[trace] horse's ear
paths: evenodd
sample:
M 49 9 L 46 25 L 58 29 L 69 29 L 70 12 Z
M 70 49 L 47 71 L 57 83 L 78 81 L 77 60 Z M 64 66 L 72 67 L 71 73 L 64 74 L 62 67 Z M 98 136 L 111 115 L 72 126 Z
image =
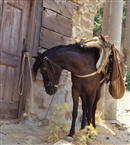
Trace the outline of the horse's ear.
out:
M 42 61 L 42 54 L 38 52 L 39 53 L 37 53 L 40 60 Z

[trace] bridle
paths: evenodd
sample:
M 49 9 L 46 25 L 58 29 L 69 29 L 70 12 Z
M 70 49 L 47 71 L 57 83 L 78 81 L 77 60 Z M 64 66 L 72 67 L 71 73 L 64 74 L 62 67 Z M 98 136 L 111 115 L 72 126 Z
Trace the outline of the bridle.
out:
M 46 71 L 47 76 L 49 81 L 47 85 L 44 85 L 45 88 L 48 87 L 54 86 L 52 87 L 57 88 L 59 87 L 59 84 L 57 84 L 59 78 L 58 76 L 57 80 L 53 83 L 49 77 L 46 67 L 44 67 L 41 66 L 41 72 L 42 70 Z M 61 72 L 62 70 L 62 68 L 58 65 L 52 61 L 46 56 L 45 55 L 43 62 L 44 66 L 45 66 L 45 63 L 49 63 L 49 65 L 50 65 L 52 70 L 54 74 L 56 73 L 54 67 L 54 66 L 58 67 L 60 70 Z

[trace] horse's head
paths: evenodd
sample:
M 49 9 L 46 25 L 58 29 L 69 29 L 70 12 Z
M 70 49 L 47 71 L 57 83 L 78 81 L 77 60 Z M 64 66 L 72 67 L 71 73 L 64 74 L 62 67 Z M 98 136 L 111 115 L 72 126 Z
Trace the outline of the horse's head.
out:
M 50 95 L 51 95 L 55 94 L 58 88 L 59 80 L 62 70 L 62 68 L 58 65 L 52 61 L 47 57 L 45 55 L 42 59 L 42 54 L 39 54 L 39 52 L 37 57 L 34 57 L 36 60 L 33 66 L 33 74 L 36 79 L 36 75 L 39 68 L 41 73 L 41 74 L 43 78 L 44 85 L 46 93 Z

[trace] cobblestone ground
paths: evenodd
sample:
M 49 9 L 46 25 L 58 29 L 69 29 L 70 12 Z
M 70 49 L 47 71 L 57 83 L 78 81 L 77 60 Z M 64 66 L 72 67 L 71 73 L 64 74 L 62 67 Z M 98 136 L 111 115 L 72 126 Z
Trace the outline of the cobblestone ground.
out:
M 124 96 L 124 97 L 119 100 L 118 99 L 117 106 L 117 119 L 123 124 L 130 128 L 130 92 L 126 92 Z
M 118 100 L 117 115 L 117 120 L 109 121 L 105 121 L 101 120 L 98 124 L 97 129 L 98 134 L 97 134 L 89 145 L 130 145 L 130 92 L 126 92 L 125 96 L 122 99 Z M 0 145 L 45 145 L 53 145 L 53 143 L 45 143 L 44 141 L 44 137 L 45 137 L 47 133 L 44 126 L 40 127 L 39 127 L 33 124 L 31 124 L 27 122 L 19 122 L 18 120 L 15 120 L 11 121 L 1 121 L 0 124 L 0 134 L 1 140 Z
M 94 139 L 92 143 L 89 144 L 94 145 L 130 145 L 130 92 L 126 92 L 123 98 L 119 99 L 117 102 L 117 120 L 108 121 L 100 123 L 98 124 L 100 124 L 97 128 L 98 134 Z

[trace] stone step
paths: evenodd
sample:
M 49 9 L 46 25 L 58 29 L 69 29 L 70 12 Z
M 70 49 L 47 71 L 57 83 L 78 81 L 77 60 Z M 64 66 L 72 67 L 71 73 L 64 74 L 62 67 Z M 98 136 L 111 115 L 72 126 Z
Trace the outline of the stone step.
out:
M 63 140 L 61 140 L 59 141 L 52 145 L 73 145 L 67 141 Z

